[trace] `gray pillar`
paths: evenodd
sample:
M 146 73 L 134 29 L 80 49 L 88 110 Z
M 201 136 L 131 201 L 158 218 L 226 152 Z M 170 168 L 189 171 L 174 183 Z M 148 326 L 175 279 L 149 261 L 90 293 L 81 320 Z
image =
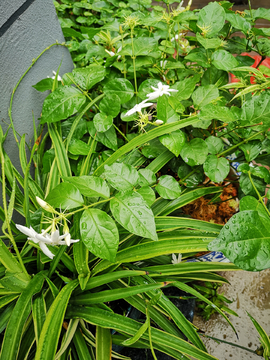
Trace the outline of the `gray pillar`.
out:
M 52 0 L 18 0 L 14 1 L 6 0 L 0 0 L 0 73 L 1 85 L 0 108 L 0 120 L 4 133 L 9 125 L 8 109 L 11 95 L 16 84 L 22 75 L 31 63 L 33 58 L 35 58 L 48 46 L 56 42 L 56 40 L 61 43 L 65 41 L 62 32 Z M 62 65 L 59 73 L 60 75 L 73 69 L 73 64 L 68 49 L 62 46 L 54 46 L 44 54 L 30 70 L 20 84 L 15 94 L 13 102 L 13 112 L 12 112 L 15 128 L 19 135 L 27 134 L 26 141 L 28 142 L 33 138 L 32 111 L 38 126 L 44 98 L 45 99 L 49 92 L 41 93 L 31 87 L 42 79 L 53 75 L 52 71 L 57 69 L 62 60 Z M 18 147 L 14 140 L 11 130 L 4 144 L 5 151 L 7 152 L 16 168 L 20 171 L 20 166 L 18 152 Z M 2 189 L 0 189 L 0 205 L 2 205 Z

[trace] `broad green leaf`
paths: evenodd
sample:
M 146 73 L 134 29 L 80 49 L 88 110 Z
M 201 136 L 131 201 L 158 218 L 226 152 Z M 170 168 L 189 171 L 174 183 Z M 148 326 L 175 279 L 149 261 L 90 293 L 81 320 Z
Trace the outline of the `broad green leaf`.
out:
M 185 143 L 180 153 L 180 154 L 182 158 L 188 165 L 192 166 L 199 165 L 204 163 L 207 157 L 208 151 L 208 147 L 204 140 L 203 140 L 199 138 L 194 138 L 189 142 Z
M 218 98 L 219 94 L 218 88 L 214 85 L 208 85 L 204 86 L 200 86 L 193 92 L 192 96 L 191 96 L 195 106 L 199 108 L 200 108 L 208 104 L 212 101 Z
M 43 92 L 48 90 L 52 90 L 53 84 L 53 79 L 51 78 L 47 78 L 45 79 L 44 79 L 40 81 L 36 84 L 31 87 L 33 87 L 38 91 Z
M 156 183 L 156 177 L 154 172 L 153 171 L 146 168 L 144 169 L 140 169 L 138 172 L 139 175 L 138 184 L 143 187 L 144 186 L 150 185 L 150 186 Z
M 219 138 L 214 136 L 210 136 L 206 138 L 205 141 L 208 147 L 209 153 L 212 154 L 217 154 L 223 151 L 224 145 L 223 141 Z
M 192 62 L 199 64 L 198 65 L 203 67 L 206 68 L 210 68 L 211 66 L 210 62 L 211 58 L 208 57 L 205 49 L 201 47 L 191 50 L 187 56 L 185 56 L 185 60 L 189 60 L 187 61 Z
M 73 155 L 88 155 L 89 152 L 91 148 L 88 144 L 81 140 L 73 138 L 74 139 L 71 139 L 68 149 L 69 153 Z
M 105 180 L 99 177 L 93 176 L 89 176 L 83 175 L 85 176 L 74 177 L 76 176 L 70 177 L 65 177 L 64 180 L 74 185 L 80 192 L 83 196 L 90 197 L 100 197 L 105 198 L 105 199 L 110 197 L 110 190 Z
M 214 66 L 218 69 L 222 70 L 229 71 L 237 67 L 238 66 L 238 62 L 232 54 L 225 50 L 218 50 L 214 52 L 212 56 L 212 62 Z
M 157 240 L 156 228 L 155 227 L 154 216 L 152 211 L 144 200 L 141 195 L 135 192 L 130 192 L 123 194 L 119 193 L 111 200 L 110 205 L 112 213 L 117 222 L 119 222 L 122 226 L 133 234 L 152 239 L 153 240 Z
M 251 30 L 251 24 L 243 17 L 239 15 L 241 14 L 231 13 L 226 13 L 226 20 L 230 22 L 233 27 L 242 31 L 245 33 L 249 32 L 250 28 Z
M 243 191 L 245 195 L 250 195 L 256 197 L 257 197 L 257 194 L 251 182 L 248 174 L 243 171 L 242 172 L 242 173 L 239 180 L 240 187 L 242 191 Z M 253 176 L 252 175 L 252 180 L 254 185 L 261 196 L 265 194 L 265 189 L 266 185 L 264 181 L 260 178 Z
M 215 155 L 208 155 L 206 160 L 203 166 L 205 173 L 209 178 L 211 180 L 217 183 L 219 183 L 223 181 L 229 173 L 230 169 L 230 164 L 228 160 L 226 158 L 222 157 L 219 158 Z
M 256 158 L 260 153 L 262 149 L 262 145 L 260 141 L 256 140 L 252 140 L 254 141 L 249 141 L 248 143 L 240 145 L 239 148 L 244 152 L 245 158 L 247 162 L 250 162 Z
M 223 41 L 219 38 L 218 37 L 214 38 L 209 38 L 211 39 L 205 38 L 198 33 L 197 32 L 196 37 L 197 39 L 202 46 L 206 49 L 216 49 L 221 46 L 222 42 Z
M 163 136 L 159 137 L 159 141 L 166 147 L 177 157 L 178 157 L 186 141 L 186 136 L 180 129 L 169 134 L 161 135 Z
M 112 94 L 107 94 L 101 101 L 99 105 L 99 108 L 101 112 L 111 116 L 114 118 L 115 117 L 119 114 L 121 107 L 121 101 L 118 95 L 117 94 L 111 93 Z
M 110 115 L 105 115 L 107 114 L 100 112 L 102 113 L 97 113 L 94 117 L 93 121 L 95 127 L 98 132 L 105 132 L 110 129 L 110 128 L 113 124 L 113 117 Z
M 153 189 L 148 186 L 144 186 L 137 190 L 137 191 L 143 198 L 150 208 L 156 199 L 155 193 Z
M 238 118 L 232 110 L 237 107 L 234 107 L 230 108 L 210 103 L 201 108 L 200 110 L 201 110 L 198 116 L 200 120 L 210 120 L 215 119 L 220 120 L 225 122 L 229 122 L 238 120 Z
M 258 212 L 260 216 L 261 216 L 267 219 L 269 218 L 268 214 L 265 209 L 263 205 L 255 198 L 252 196 L 244 196 L 240 201 L 240 211 L 253 210 Z
M 165 123 L 171 123 L 176 121 L 179 120 L 179 116 L 174 110 L 169 103 L 169 100 L 167 95 L 161 95 L 157 100 L 157 118 Z
M 120 99 L 122 105 L 123 104 L 130 100 L 134 95 L 134 89 L 132 84 L 129 80 L 121 78 L 117 79 L 114 79 L 105 84 L 105 85 L 103 90 L 106 95 L 116 94 Z
M 138 95 L 142 100 L 149 99 L 145 96 L 148 94 L 154 91 L 152 87 L 153 87 L 157 88 L 158 84 L 160 81 L 156 79 L 148 79 L 144 81 L 140 84 L 138 91 Z
M 80 228 L 82 240 L 89 251 L 93 253 L 94 255 L 112 262 L 114 263 L 119 241 L 119 236 L 117 228 L 115 223 L 111 217 L 103 211 L 96 209 L 91 208 L 84 211 L 81 217 L 80 222 Z
M 177 92 L 173 92 L 172 95 L 173 96 L 177 98 L 179 100 L 187 100 L 192 94 L 196 86 L 200 79 L 200 75 L 195 75 L 192 77 L 190 77 L 182 81 L 176 82 L 171 88 L 178 90 Z
M 179 197 L 181 193 L 181 188 L 179 184 L 174 177 L 173 177 L 169 175 L 162 175 L 158 180 L 158 185 L 156 186 L 156 190 L 159 194 L 159 195 L 165 199 L 175 199 Z
M 257 211 L 249 210 L 251 211 L 242 211 L 234 215 L 223 228 L 217 238 L 208 245 L 209 250 L 220 251 L 233 263 L 243 269 L 249 271 L 259 271 L 270 267 L 270 259 L 269 255 L 270 251 L 270 220 L 260 216 Z
M 145 144 L 144 145 L 141 151 L 144 156 L 149 159 L 152 159 L 157 157 L 163 153 L 166 148 L 162 145 L 158 139 L 159 138 L 154 138 L 156 139 L 151 140 Z
M 201 85 L 203 86 L 211 84 L 215 85 L 218 87 L 219 87 L 228 83 L 228 74 L 227 72 L 222 70 L 219 70 L 214 66 L 213 65 L 205 71 L 203 76 L 201 80 Z
M 258 96 L 254 96 L 249 100 L 248 100 L 243 104 L 242 109 L 242 113 L 241 122 L 244 126 L 262 123 L 267 129 L 270 123 L 270 116 L 269 118 L 270 112 L 270 96 L 268 92 L 263 92 Z
M 7 326 L 2 344 L 1 359 L 17 359 L 18 350 L 20 345 L 23 328 L 28 317 L 31 311 L 31 300 L 33 295 L 41 290 L 44 279 L 43 273 L 41 272 L 34 276 L 20 296 L 14 308 Z
M 53 190 L 51 190 L 49 194 L 46 198 L 46 202 L 47 202 L 52 206 L 56 208 L 66 209 L 68 208 L 69 210 L 83 205 L 85 203 L 84 202 L 79 190 L 72 184 L 68 183 L 60 183 L 60 184 L 56 186 Z
M 66 310 L 72 291 L 76 288 L 78 284 L 78 280 L 74 280 L 69 283 L 63 287 L 59 294 L 53 302 L 47 314 L 46 319 L 43 326 L 36 351 L 35 360 L 50 360 L 54 358 L 56 352 L 63 323 L 64 317 Z
M 45 99 L 43 104 L 41 120 L 41 124 L 48 123 L 53 123 L 67 118 L 78 112 L 82 105 L 85 103 L 86 99 L 85 95 L 79 91 L 79 90 L 72 86 L 65 85 L 56 89 Z
M 117 138 L 116 133 L 114 127 L 110 127 L 110 129 L 105 132 L 101 133 L 100 132 L 96 132 L 96 130 L 93 122 L 88 122 L 88 127 L 90 135 L 94 138 L 96 133 L 96 140 L 100 142 L 107 147 L 115 151 L 118 149 L 117 144 Z
M 225 15 L 226 15 L 225 11 L 222 6 L 221 6 L 216 2 L 212 2 L 200 10 L 197 25 L 201 30 L 203 32 L 207 35 L 206 36 L 210 38 L 217 34 L 223 27 L 225 22 Z
M 261 8 L 257 8 L 259 9 L 255 10 L 253 15 L 255 19 L 265 19 L 270 21 L 270 9 Z
M 133 187 L 137 184 L 138 180 L 139 177 L 136 169 L 130 165 L 123 163 L 115 163 L 111 166 L 105 165 L 105 170 L 104 174 L 106 178 L 106 179 L 110 184 L 111 186 L 120 191 L 128 191 L 133 189 Z
M 95 65 L 90 65 L 89 67 L 81 68 L 77 68 L 73 69 L 72 73 L 75 81 L 80 87 L 86 90 L 89 90 L 95 85 L 104 79 L 106 72 L 105 68 L 103 66 Z
M 252 175 L 263 179 L 267 185 L 268 184 L 270 183 L 270 173 L 268 169 L 263 166 L 253 167 L 251 165 L 250 170 Z
M 151 53 L 155 51 L 155 49 L 157 46 L 157 39 L 153 37 L 140 37 L 142 38 L 135 39 L 134 42 L 134 55 L 137 56 L 147 56 L 147 55 L 151 56 Z M 127 45 L 118 53 L 121 55 L 126 55 L 133 56 L 133 50 L 131 45 Z
M 113 329 L 120 332 L 133 336 L 137 333 L 141 326 L 141 323 L 129 318 L 116 314 L 112 314 L 111 312 L 95 308 L 85 307 L 75 307 L 71 306 L 68 311 L 67 316 L 71 318 L 81 318 L 94 325 Z M 157 344 L 177 350 L 185 354 L 190 355 L 196 359 L 201 360 L 216 360 L 215 358 L 178 337 L 155 328 L 151 328 L 151 337 L 154 348 L 156 343 Z M 148 334 L 144 333 L 142 337 L 144 339 L 149 340 Z

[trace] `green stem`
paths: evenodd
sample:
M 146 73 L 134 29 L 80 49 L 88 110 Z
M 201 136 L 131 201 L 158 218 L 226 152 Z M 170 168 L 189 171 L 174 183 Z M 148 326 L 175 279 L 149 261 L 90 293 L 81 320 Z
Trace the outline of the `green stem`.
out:
M 89 205 L 85 205 L 81 208 L 70 213 L 66 214 L 66 216 L 69 216 L 74 215 L 74 214 L 87 209 L 100 204 L 107 202 L 113 199 L 115 197 L 111 197 L 111 198 L 100 201 Z
M 227 149 L 221 153 L 217 155 L 218 157 L 223 156 L 229 153 L 233 150 L 246 143 L 257 136 L 265 131 L 266 130 L 263 130 L 254 134 L 250 137 L 247 139 L 246 139 L 239 143 Z
M 227 344 L 232 346 L 237 347 L 242 349 L 253 353 L 256 354 L 256 352 L 252 350 L 237 344 L 233 343 L 220 339 L 206 335 L 199 332 L 198 334 L 204 337 L 209 338 L 216 341 Z
M 126 72 L 127 74 L 126 67 L 126 60 L 125 55 L 122 56 L 123 62 L 124 71 L 123 69 L 124 77 L 126 80 Z M 120 27 L 119 31 L 120 29 L 121 38 L 122 50 L 124 47 L 124 40 L 122 26 L 120 26 Z
M 251 183 L 259 199 L 259 200 L 268 214 L 270 218 L 270 213 L 265 204 L 262 197 L 261 196 L 256 187 L 252 179 L 251 173 L 252 172 L 248 171 L 248 175 Z
M 38 56 L 38 57 L 32 60 L 32 63 L 28 68 L 23 74 L 15 86 L 15 88 L 13 89 L 10 101 L 10 104 L 8 112 L 12 129 L 13 131 L 14 137 L 16 142 L 18 143 L 18 139 L 16 133 L 16 132 L 13 121 L 12 114 L 12 109 L 13 99 L 15 92 L 17 89 L 19 85 L 25 76 L 37 61 L 44 53 L 52 47 L 56 45 L 64 46 L 68 46 L 64 43 L 60 44 L 59 42 L 52 44 L 43 50 Z
M 251 0 L 248 0 L 249 5 L 250 15 L 253 21 L 254 21 L 253 17 L 251 4 Z
M 126 136 L 125 136 L 123 132 L 121 132 L 121 131 L 114 123 L 113 125 L 117 131 L 121 134 L 126 141 L 129 142 L 129 141 Z
M 193 170 L 182 179 L 178 182 L 180 182 L 183 183 L 184 181 L 196 172 L 197 168 L 196 166 Z
M 136 64 L 135 60 L 136 58 L 134 49 L 133 34 L 133 28 L 131 28 L 131 36 L 132 52 L 132 56 L 134 72 L 134 82 L 136 98 L 137 99 L 138 92 L 137 87 L 136 69 Z

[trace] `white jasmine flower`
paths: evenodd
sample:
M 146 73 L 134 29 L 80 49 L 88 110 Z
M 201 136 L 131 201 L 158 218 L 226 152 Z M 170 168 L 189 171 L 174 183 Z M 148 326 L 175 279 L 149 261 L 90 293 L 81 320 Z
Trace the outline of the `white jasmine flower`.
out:
M 30 240 L 39 245 L 43 253 L 50 258 L 53 259 L 54 255 L 47 247 L 46 244 L 52 245 L 52 241 L 48 238 L 44 236 L 39 234 L 30 226 L 30 228 L 28 228 L 24 226 L 16 224 L 17 229 L 23 233 L 24 234 L 28 236 L 28 240 Z
M 181 262 L 182 260 L 182 255 L 180 252 L 178 255 L 178 259 L 177 256 L 174 254 L 172 254 L 172 262 L 171 260 L 172 264 L 173 264 L 175 265 Z
M 66 234 L 61 235 L 59 234 L 59 230 L 57 229 L 50 235 L 47 234 L 47 236 L 51 239 L 52 243 L 52 245 L 68 245 L 68 247 L 71 243 L 75 243 L 79 241 L 79 239 L 75 240 L 72 240 L 69 232 L 64 233 Z M 62 241 L 62 239 L 64 239 L 66 240 Z M 68 238 L 67 241 L 66 238 L 67 238 Z
M 141 102 L 142 103 L 137 104 L 125 114 L 125 116 L 129 116 L 137 112 L 141 113 L 141 111 L 142 109 L 153 105 L 153 103 L 149 103 L 145 102 L 148 100 L 145 100 Z
M 173 89 L 169 89 L 171 88 L 167 85 L 162 84 L 162 82 L 159 82 L 158 84 L 158 88 L 156 88 L 152 86 L 150 87 L 155 91 L 146 95 L 150 101 L 155 99 L 164 94 L 171 96 L 170 92 L 176 92 L 179 90 Z
M 176 34 L 175 37 L 172 38 L 171 41 L 172 42 L 179 39 L 181 37 L 185 35 L 185 33 L 178 33 L 180 34 Z
M 163 124 L 163 121 L 158 119 L 154 122 L 152 123 L 155 125 L 159 125 Z

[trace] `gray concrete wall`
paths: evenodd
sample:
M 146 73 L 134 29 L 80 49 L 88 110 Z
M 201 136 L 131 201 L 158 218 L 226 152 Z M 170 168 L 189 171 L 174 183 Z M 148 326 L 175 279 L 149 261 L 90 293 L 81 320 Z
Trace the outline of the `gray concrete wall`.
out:
M 11 94 L 16 84 L 22 75 L 31 63 L 33 58 L 35 58 L 48 46 L 56 42 L 65 42 L 52 0 L 18 0 L 14 1 L 4 0 L 0 0 L 0 75 L 1 83 L 0 106 L 0 123 L 5 133 L 9 123 L 8 110 Z M 13 118 L 16 130 L 21 135 L 27 133 L 26 140 L 28 142 L 33 138 L 32 111 L 36 120 L 36 124 L 38 127 L 43 101 L 49 92 L 41 93 L 31 87 L 42 79 L 52 75 L 52 71 L 57 69 L 62 59 L 62 65 L 60 71 L 60 75 L 73 69 L 73 64 L 68 49 L 62 46 L 54 46 L 43 55 L 31 69 L 22 81 L 15 94 L 13 102 Z M 20 166 L 18 154 L 18 147 L 15 142 L 11 130 L 4 145 L 5 150 L 11 158 L 18 170 L 20 170 Z M 2 206 L 2 192 L 0 188 L 1 197 L 0 204 Z

